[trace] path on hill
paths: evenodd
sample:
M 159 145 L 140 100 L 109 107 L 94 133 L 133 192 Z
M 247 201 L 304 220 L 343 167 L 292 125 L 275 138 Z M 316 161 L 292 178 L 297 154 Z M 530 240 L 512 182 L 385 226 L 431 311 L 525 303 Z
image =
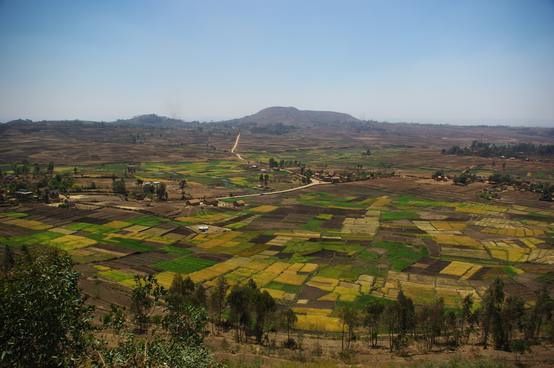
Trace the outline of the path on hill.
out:
M 220 200 L 234 198 L 242 198 L 260 196 L 272 195 L 286 193 L 304 189 L 314 186 L 319 185 L 330 184 L 329 182 L 325 182 L 312 178 L 310 183 L 300 186 L 292 188 L 281 190 L 269 192 L 256 193 L 240 195 L 232 196 L 219 197 L 215 199 Z M 234 144 L 231 151 L 239 160 L 246 161 L 239 153 L 235 152 L 238 146 L 240 138 L 240 131 L 237 136 Z M 285 170 L 292 174 L 292 172 Z
M 246 161 L 240 154 L 235 152 L 239 142 L 240 138 L 240 131 L 237 136 L 234 144 L 231 150 L 231 153 L 235 154 L 235 155 L 238 159 L 242 161 Z

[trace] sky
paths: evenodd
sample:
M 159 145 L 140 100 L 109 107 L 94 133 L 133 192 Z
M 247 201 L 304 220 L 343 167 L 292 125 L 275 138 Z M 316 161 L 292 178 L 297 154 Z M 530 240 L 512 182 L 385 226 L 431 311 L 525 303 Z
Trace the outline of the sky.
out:
M 303 109 L 341 111 L 367 120 L 462 124 L 493 124 L 554 126 L 554 0 L 359 0 L 222 0 L 218 1 L 136 0 L 0 0 L 0 122 L 18 118 L 51 119 L 111 120 L 152 113 L 190 120 L 216 120 L 240 117 L 270 106 L 293 106 Z

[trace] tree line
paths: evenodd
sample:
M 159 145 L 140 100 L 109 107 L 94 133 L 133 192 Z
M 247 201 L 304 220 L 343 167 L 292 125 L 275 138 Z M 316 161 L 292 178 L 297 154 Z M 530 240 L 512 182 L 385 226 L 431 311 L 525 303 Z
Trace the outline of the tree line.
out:
M 528 156 L 554 156 L 554 144 L 536 144 L 528 143 L 506 144 L 497 144 L 477 141 L 473 141 L 470 146 L 461 147 L 457 145 L 442 150 L 442 154 L 457 155 L 468 155 L 486 157 L 516 157 L 525 158 Z

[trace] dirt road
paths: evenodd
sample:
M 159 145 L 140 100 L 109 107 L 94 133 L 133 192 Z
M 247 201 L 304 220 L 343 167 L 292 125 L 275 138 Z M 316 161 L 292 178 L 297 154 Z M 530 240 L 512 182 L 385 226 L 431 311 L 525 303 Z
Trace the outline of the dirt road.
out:
M 239 160 L 244 161 L 246 160 L 240 155 L 241 154 L 235 152 L 239 143 L 240 137 L 240 131 L 237 136 L 234 144 L 231 150 L 231 153 L 235 154 L 235 155 Z
M 319 185 L 330 184 L 329 182 L 325 182 L 312 178 L 310 183 L 308 184 L 292 188 L 277 191 L 257 193 L 232 196 L 219 197 L 215 199 L 220 200 L 234 198 L 241 198 L 261 196 L 280 194 L 305 189 L 314 186 Z M 239 153 L 235 152 L 238 146 L 240 138 L 240 131 L 237 136 L 234 144 L 231 151 L 236 157 L 243 161 L 246 161 Z

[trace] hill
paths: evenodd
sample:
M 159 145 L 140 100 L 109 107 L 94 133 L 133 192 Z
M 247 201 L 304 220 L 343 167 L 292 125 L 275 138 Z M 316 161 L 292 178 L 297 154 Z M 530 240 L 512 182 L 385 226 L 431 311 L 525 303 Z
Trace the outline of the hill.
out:
M 340 123 L 357 122 L 360 120 L 348 114 L 338 112 L 326 111 L 301 110 L 294 107 L 283 107 L 276 106 L 266 108 L 252 115 L 249 115 L 235 120 L 235 122 L 242 123 L 255 123 L 259 125 L 282 124 L 297 126 L 303 126 L 320 124 L 325 125 Z

